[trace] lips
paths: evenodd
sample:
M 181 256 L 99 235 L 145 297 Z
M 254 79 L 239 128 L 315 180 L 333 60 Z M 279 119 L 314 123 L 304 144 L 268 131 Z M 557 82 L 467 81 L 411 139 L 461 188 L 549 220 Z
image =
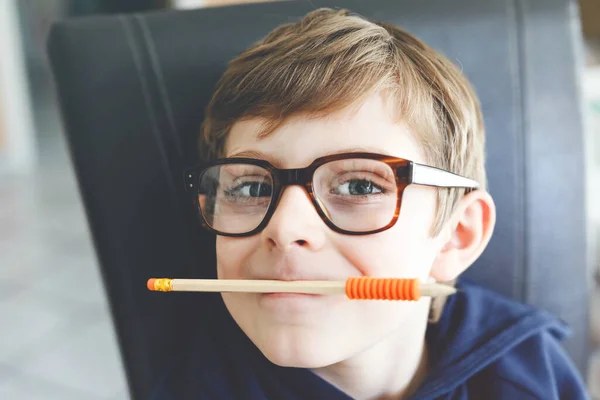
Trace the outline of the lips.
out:
M 314 313 L 320 310 L 328 309 L 334 299 L 338 297 L 319 294 L 291 293 L 263 293 L 258 295 L 258 300 L 261 308 L 271 314 L 284 319 L 295 319 L 294 315 L 306 315 L 306 313 Z M 333 280 L 341 280 L 346 278 L 336 278 L 331 276 L 321 275 L 313 275 L 293 273 L 289 273 L 285 275 L 278 274 L 264 275 L 257 279 L 279 280 L 288 282 L 293 281 L 305 281 L 314 280 L 318 281 Z
M 255 257 L 246 266 L 245 270 L 248 274 L 248 279 L 283 281 L 287 282 L 296 281 L 344 281 L 350 276 L 356 275 L 356 270 L 339 258 L 339 255 L 322 252 L 317 253 L 298 247 L 292 247 L 279 254 L 272 252 Z M 265 293 L 257 295 L 261 308 L 277 315 L 288 318 L 288 313 L 303 313 L 309 311 L 325 310 L 340 300 L 340 296 L 297 293 Z
M 314 316 L 323 311 L 331 309 L 332 302 L 330 296 L 310 294 L 282 293 L 268 293 L 264 294 L 259 294 L 258 301 L 260 309 L 266 312 L 272 317 L 282 320 L 288 321 L 309 316 Z

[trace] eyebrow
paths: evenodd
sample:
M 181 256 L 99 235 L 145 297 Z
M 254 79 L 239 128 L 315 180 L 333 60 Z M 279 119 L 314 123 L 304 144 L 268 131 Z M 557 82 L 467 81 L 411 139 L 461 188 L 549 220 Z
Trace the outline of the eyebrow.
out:
M 338 150 L 327 152 L 324 156 L 334 155 L 344 153 L 353 153 L 364 152 L 375 153 L 384 155 L 391 156 L 386 150 L 380 148 L 370 147 L 354 147 L 352 148 L 346 148 Z
M 254 158 L 263 160 L 271 162 L 273 165 L 278 166 L 282 165 L 283 163 L 282 159 L 276 156 L 267 154 L 256 150 L 245 150 L 236 152 L 231 155 L 227 156 L 227 158 Z M 351 148 L 345 148 L 332 151 L 326 153 L 318 157 L 334 155 L 345 153 L 351 153 L 368 152 L 391 156 L 388 152 L 380 148 L 368 147 L 355 147 Z
M 242 151 L 236 152 L 226 158 L 254 158 L 264 160 L 271 162 L 275 165 L 281 163 L 281 159 L 276 156 L 266 154 L 256 150 L 246 150 Z

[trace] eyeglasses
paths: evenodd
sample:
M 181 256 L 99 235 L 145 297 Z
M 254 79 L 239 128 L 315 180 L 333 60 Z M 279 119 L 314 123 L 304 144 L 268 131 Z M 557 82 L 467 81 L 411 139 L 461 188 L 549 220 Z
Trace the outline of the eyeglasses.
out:
M 254 235 L 266 227 L 276 208 L 285 187 L 291 185 L 299 185 L 305 188 L 318 214 L 329 228 L 342 234 L 355 235 L 374 234 L 391 228 L 396 222 L 400 214 L 403 192 L 408 185 L 413 184 L 447 188 L 477 189 L 478 182 L 437 168 L 390 156 L 371 153 L 343 153 L 319 158 L 305 168 L 289 169 L 278 169 L 265 160 L 249 158 L 226 158 L 195 166 L 185 171 L 186 192 L 190 193 L 203 226 L 219 235 L 237 237 Z

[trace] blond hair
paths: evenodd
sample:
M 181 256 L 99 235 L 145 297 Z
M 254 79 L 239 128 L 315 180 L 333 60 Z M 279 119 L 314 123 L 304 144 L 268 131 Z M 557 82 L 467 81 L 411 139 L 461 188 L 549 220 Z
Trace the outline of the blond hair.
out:
M 297 22 L 281 25 L 230 62 L 207 108 L 202 130 L 200 147 L 205 160 L 223 156 L 227 136 L 234 122 L 258 117 L 265 121 L 263 135 L 268 135 L 288 117 L 300 114 L 315 116 L 324 115 L 357 103 L 376 90 L 384 90 L 388 93 L 396 118 L 408 124 L 420 144 L 428 164 L 477 180 L 485 190 L 484 130 L 479 102 L 473 89 L 456 65 L 409 33 L 391 24 L 371 22 L 346 10 L 335 10 L 324 8 L 311 12 Z M 438 233 L 464 191 L 460 189 L 438 189 L 437 213 L 431 234 Z

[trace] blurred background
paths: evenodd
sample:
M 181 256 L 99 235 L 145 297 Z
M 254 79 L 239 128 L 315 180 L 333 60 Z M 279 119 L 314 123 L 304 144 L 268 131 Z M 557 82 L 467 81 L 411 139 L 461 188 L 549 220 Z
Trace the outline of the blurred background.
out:
M 144 11 L 168 8 L 196 8 L 255 1 L 225 0 L 120 0 L 0 0 L 0 288 L 0 399 L 128 399 L 125 379 L 107 304 L 84 214 L 61 129 L 61 121 L 52 85 L 45 48 L 49 26 L 55 20 L 71 16 Z M 584 106 L 589 164 L 589 238 L 597 242 L 596 249 L 600 248 L 600 0 L 580 0 L 579 7 L 583 37 L 581 86 Z M 596 261 L 595 281 L 589 283 L 595 288 L 591 297 L 590 338 L 596 351 L 590 354 L 588 384 L 594 397 L 600 400 L 600 254 L 591 254 Z

